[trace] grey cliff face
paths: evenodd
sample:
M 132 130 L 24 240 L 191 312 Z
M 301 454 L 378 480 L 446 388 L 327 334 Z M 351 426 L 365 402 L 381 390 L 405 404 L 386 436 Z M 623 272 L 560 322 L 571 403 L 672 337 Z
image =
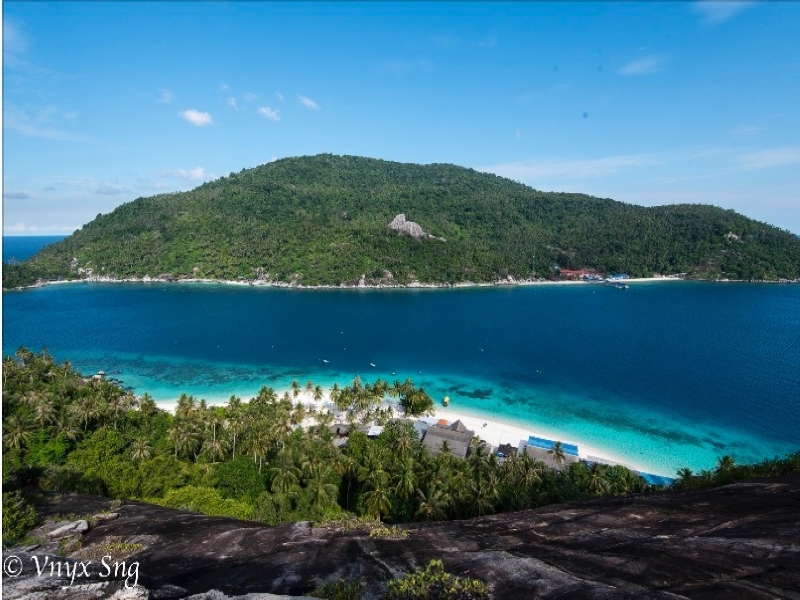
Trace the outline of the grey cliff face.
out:
M 416 239 L 420 239 L 426 235 L 421 226 L 415 222 L 406 220 L 405 214 L 400 213 L 388 224 L 388 228 L 398 231 L 403 234 L 409 235 Z

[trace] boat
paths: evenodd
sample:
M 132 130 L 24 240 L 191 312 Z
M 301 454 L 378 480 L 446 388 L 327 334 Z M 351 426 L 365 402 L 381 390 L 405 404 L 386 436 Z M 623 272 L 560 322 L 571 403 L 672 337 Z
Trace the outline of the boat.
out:
M 442 404 L 445 407 L 449 406 L 450 399 L 446 396 L 443 400 Z

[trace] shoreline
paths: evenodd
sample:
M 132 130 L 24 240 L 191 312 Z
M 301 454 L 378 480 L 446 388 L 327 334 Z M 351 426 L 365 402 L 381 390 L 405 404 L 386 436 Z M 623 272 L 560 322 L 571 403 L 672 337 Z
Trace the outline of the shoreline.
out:
M 800 280 L 783 280 L 771 281 L 767 280 L 691 279 L 678 276 L 630 278 L 621 280 L 584 281 L 580 280 L 500 280 L 495 282 L 429 283 L 414 282 L 404 285 L 365 284 L 361 285 L 309 285 L 281 282 L 224 280 L 219 279 L 193 278 L 171 280 L 130 277 L 120 279 L 109 277 L 95 277 L 67 280 L 54 280 L 40 281 L 32 285 L 13 288 L 3 288 L 3 291 L 19 291 L 57 285 L 89 283 L 108 283 L 112 284 L 133 283 L 152 284 L 150 283 L 229 285 L 243 287 L 288 289 L 295 290 L 399 290 L 422 289 L 460 289 L 547 286 L 592 285 L 611 285 L 615 282 L 627 284 L 686 281 L 725 283 L 768 283 L 783 284 L 800 283 Z
M 610 464 L 618 464 L 634 471 L 672 478 L 674 474 L 653 473 L 651 469 L 619 455 L 610 450 L 588 445 L 579 440 L 564 437 L 549 429 L 534 425 L 529 426 L 500 419 L 492 415 L 482 415 L 469 410 L 465 412 L 451 406 L 444 407 L 434 401 L 434 415 L 414 418 L 415 419 L 447 419 L 451 424 L 458 419 L 479 437 L 495 449 L 501 444 L 509 444 L 517 448 L 531 436 L 576 444 L 578 448 L 578 452 L 580 460 L 587 460 L 591 457 L 597 457 Z M 284 392 L 288 392 L 293 403 L 313 407 L 318 411 L 326 410 L 335 414 L 329 391 L 325 389 L 322 400 L 314 401 L 306 390 L 301 391 L 295 399 L 290 388 L 275 390 L 278 397 L 283 396 Z M 155 402 L 158 408 L 174 414 L 177 404 L 177 399 Z M 226 406 L 229 399 L 217 398 L 206 398 L 207 406 Z M 385 400 L 383 406 L 390 406 L 396 409 L 396 417 L 402 418 L 402 412 L 397 409 L 397 403 Z M 313 424 L 313 419 L 306 419 L 301 426 L 306 427 Z
M 116 278 L 108 276 L 94 276 L 77 279 L 59 280 L 41 280 L 31 285 L 12 288 L 3 288 L 3 291 L 32 289 L 55 285 L 87 283 L 150 283 L 230 285 L 244 287 L 289 289 L 296 290 L 398 290 L 421 289 L 462 289 L 545 286 L 594 285 L 634 284 L 683 281 L 725 283 L 800 284 L 800 279 L 756 280 L 719 278 L 713 279 L 688 278 L 681 274 L 644 277 L 632 277 L 625 279 L 575 280 L 518 279 L 511 277 L 491 282 L 425 283 L 414 281 L 408 284 L 369 284 L 361 282 L 357 284 L 342 284 L 306 285 L 292 282 L 257 280 L 233 280 L 206 278 L 191 278 L 173 279 L 152 278 L 148 276 L 139 277 Z

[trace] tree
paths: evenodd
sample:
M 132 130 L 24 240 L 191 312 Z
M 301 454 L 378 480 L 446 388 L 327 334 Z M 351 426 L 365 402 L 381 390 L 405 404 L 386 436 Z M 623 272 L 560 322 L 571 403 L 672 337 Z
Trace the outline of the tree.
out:
M 3 425 L 3 443 L 6 448 L 19 450 L 27 446 L 29 440 L 32 434 L 33 430 L 32 424 L 20 415 L 14 414 L 6 419 Z
M 142 462 L 151 458 L 152 454 L 152 450 L 146 439 L 142 438 L 138 438 L 131 444 L 131 457 L 134 462 Z
M 557 441 L 550 450 L 546 451 L 550 454 L 554 461 L 559 467 L 563 465 L 566 459 L 564 451 L 562 441 Z
M 324 394 L 322 388 L 318 385 L 314 387 L 313 394 L 313 398 L 315 402 L 319 402 L 320 401 L 324 398 Z
M 380 519 L 380 517 L 389 514 L 391 507 L 391 503 L 388 491 L 388 475 L 382 471 L 371 480 L 372 484 L 371 490 L 365 494 L 365 504 L 369 515 L 376 519 Z
M 725 455 L 719 459 L 716 471 L 716 475 L 723 475 L 727 474 L 732 470 L 735 465 L 735 459 L 729 455 Z
M 417 490 L 419 505 L 416 515 L 423 520 L 427 521 L 440 520 L 445 519 L 447 506 L 447 494 L 436 486 L 435 484 L 431 484 L 428 488 L 428 493 L 426 494 L 420 489 Z

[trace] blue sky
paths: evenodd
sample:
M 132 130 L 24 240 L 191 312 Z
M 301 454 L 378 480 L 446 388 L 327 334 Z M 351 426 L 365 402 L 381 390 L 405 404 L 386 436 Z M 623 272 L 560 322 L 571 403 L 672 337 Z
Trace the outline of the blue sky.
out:
M 503 175 L 542 190 L 576 191 L 642 205 L 712 203 L 800 234 L 800 3 L 729 2 L 636 3 L 337 3 L 3 3 L 3 225 L 5 234 L 68 234 L 91 219 L 137 197 L 196 187 L 199 183 L 279 158 L 328 152 L 419 163 L 451 163 Z

